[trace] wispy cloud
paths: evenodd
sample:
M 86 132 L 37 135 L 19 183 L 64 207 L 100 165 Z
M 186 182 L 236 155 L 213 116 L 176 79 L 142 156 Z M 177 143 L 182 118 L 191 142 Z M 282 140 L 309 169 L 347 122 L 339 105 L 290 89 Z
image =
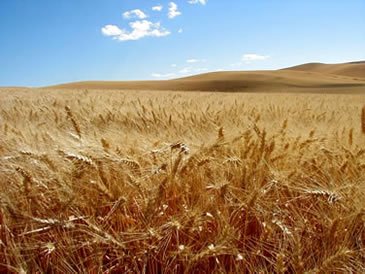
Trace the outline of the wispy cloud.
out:
M 176 74 L 174 73 L 167 73 L 163 74 L 159 73 L 152 73 L 151 76 L 155 78 L 171 78 L 176 76 Z
M 134 19 L 132 18 L 144 19 L 148 17 L 143 11 L 139 9 L 135 9 L 135 10 L 128 11 L 123 13 L 123 17 L 126 19 Z
M 182 75 L 189 74 L 194 74 L 203 72 L 208 71 L 208 68 L 199 68 L 189 67 L 185 67 L 178 71 L 179 74 L 184 74 Z
M 170 2 L 169 5 L 168 14 L 168 18 L 172 19 L 176 17 L 181 15 L 182 14 L 178 9 L 178 7 L 176 3 L 172 2 Z
M 178 31 L 178 33 L 181 33 L 179 34 L 183 33 L 183 29 L 181 27 Z
M 189 0 L 188 3 L 191 4 L 198 4 L 207 5 L 205 4 L 209 1 L 207 0 Z
M 164 73 L 152 73 L 151 76 L 155 78 L 167 79 L 171 78 L 175 78 L 184 76 L 197 74 L 209 71 L 209 69 L 204 67 L 200 68 L 192 67 L 193 66 L 189 66 L 178 69 L 174 72 Z M 177 68 L 177 65 L 176 64 L 172 64 L 171 67 L 176 68 Z
M 157 6 L 153 6 L 152 9 L 154 11 L 162 11 L 163 7 L 162 5 L 155 5 Z
M 159 22 L 155 23 L 151 22 L 147 20 L 139 20 L 129 23 L 130 31 L 122 29 L 115 25 L 108 25 L 104 26 L 101 30 L 103 35 L 110 37 L 116 40 L 123 41 L 139 40 L 145 37 L 161 37 L 169 35 L 171 33 L 167 29 L 163 28 Z
M 190 67 L 186 67 L 182 69 L 178 72 L 181 74 L 186 74 L 192 72 L 192 68 Z
M 200 61 L 196 59 L 189 59 L 185 61 L 187 62 L 185 63 L 196 63 Z
M 187 58 L 186 63 L 191 63 L 189 64 L 195 63 L 199 63 L 206 62 L 206 60 L 204 59 L 198 59 L 190 58 L 192 59 L 188 59 Z
M 230 64 L 230 67 L 235 68 L 239 68 L 245 65 L 246 64 L 250 64 L 254 62 L 264 61 L 270 58 L 271 57 L 267 55 L 263 55 L 252 53 L 247 53 L 243 55 L 242 54 L 241 60 L 238 62 Z
M 242 57 L 242 61 L 260 61 L 267 60 L 270 56 L 265 55 L 261 55 L 253 53 L 247 53 L 249 54 L 244 54 Z
M 198 73 L 201 72 L 209 71 L 208 70 L 208 68 L 196 68 L 194 71 Z

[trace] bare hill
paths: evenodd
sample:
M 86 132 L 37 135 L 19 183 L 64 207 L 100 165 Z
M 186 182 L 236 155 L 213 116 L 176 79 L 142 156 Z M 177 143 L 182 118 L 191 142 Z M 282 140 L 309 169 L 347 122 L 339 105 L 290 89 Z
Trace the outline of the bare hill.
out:
M 332 74 L 341 76 L 345 76 L 359 78 L 365 78 L 365 61 L 357 61 L 359 62 L 354 62 L 339 64 L 332 64 L 314 63 L 310 63 L 292 67 L 285 69 L 286 70 L 305 71 L 310 72 L 314 72 L 328 74 Z
M 170 90 L 193 91 L 224 91 L 281 92 L 311 92 L 332 93 L 341 92 L 356 93 L 365 91 L 365 78 L 328 73 L 325 71 L 342 71 L 359 75 L 363 73 L 361 69 L 364 63 L 331 65 L 324 65 L 326 69 L 322 69 L 322 64 L 308 64 L 282 70 L 270 71 L 239 71 L 215 72 L 171 80 L 159 81 L 88 81 L 63 84 L 50 87 L 51 88 L 84 89 L 113 89 L 136 90 Z

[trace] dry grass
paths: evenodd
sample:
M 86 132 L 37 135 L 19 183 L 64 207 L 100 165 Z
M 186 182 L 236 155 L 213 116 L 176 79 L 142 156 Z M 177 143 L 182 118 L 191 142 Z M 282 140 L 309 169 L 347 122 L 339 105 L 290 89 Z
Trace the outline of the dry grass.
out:
M 325 95 L 224 94 L 204 93 L 152 92 L 24 90 L 0 90 L 0 272 L 59 273 L 231 273 L 254 272 L 298 273 L 365 272 L 365 136 L 362 131 L 361 111 L 365 96 Z

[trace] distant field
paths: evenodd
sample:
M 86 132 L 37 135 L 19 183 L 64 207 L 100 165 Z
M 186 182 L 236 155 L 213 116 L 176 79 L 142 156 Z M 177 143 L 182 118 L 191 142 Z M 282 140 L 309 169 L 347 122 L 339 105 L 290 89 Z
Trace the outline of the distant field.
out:
M 365 61 L 358 61 L 356 62 L 345 63 L 339 64 L 333 64 L 313 63 L 305 64 L 293 67 L 287 69 L 285 70 L 298 71 L 306 71 L 319 73 L 326 74 L 330 74 L 340 76 L 345 76 L 359 78 L 365 78 Z
M 290 92 L 301 93 L 317 93 L 322 94 L 326 93 L 339 94 L 343 93 L 350 94 L 363 94 L 365 90 L 365 62 L 351 62 L 353 63 L 335 64 L 329 64 L 313 63 L 301 65 L 281 70 L 251 71 L 236 71 L 214 72 L 182 78 L 170 80 L 156 81 L 87 81 L 62 84 L 54 86 L 51 88 L 66 89 L 88 89 L 143 90 L 208 91 L 241 92 L 265 92 L 286 93 Z
M 146 91 L 88 90 L 83 89 L 0 89 L 0 272 L 117 273 L 239 273 L 247 272 L 266 273 L 365 273 L 365 135 L 361 131 L 361 109 L 365 103 L 365 95 L 298 94 L 258 93 Z M 351 83 L 361 81 L 343 77 L 335 80 Z M 301 73 L 299 80 L 306 83 Z

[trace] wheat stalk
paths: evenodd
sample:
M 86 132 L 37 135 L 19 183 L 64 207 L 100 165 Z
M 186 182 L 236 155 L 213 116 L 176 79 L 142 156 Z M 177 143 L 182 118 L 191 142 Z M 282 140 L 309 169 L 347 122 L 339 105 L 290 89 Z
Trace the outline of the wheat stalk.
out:
M 361 128 L 363 133 L 365 134 L 365 106 L 363 106 L 361 116 Z
M 26 195 L 30 195 L 29 194 L 31 190 L 31 184 L 33 180 L 31 174 L 22 168 L 21 167 L 17 167 L 16 170 L 17 171 L 22 175 L 23 179 L 23 181 L 24 191 Z
M 72 124 L 75 131 L 80 139 L 81 139 L 81 130 L 79 125 L 74 117 L 70 107 L 69 106 L 65 106 L 65 108 L 67 116 L 70 120 Z

